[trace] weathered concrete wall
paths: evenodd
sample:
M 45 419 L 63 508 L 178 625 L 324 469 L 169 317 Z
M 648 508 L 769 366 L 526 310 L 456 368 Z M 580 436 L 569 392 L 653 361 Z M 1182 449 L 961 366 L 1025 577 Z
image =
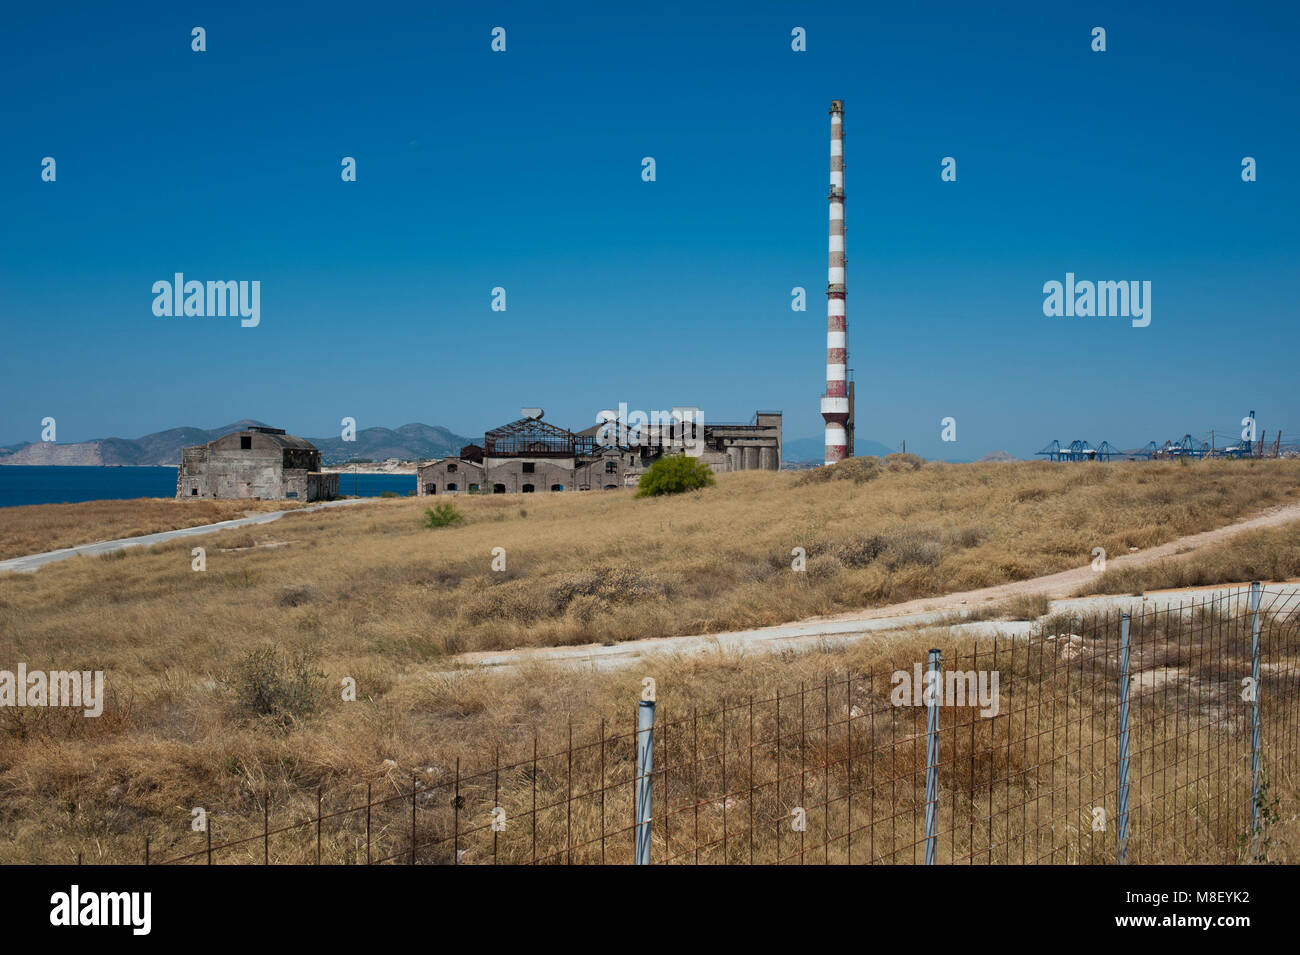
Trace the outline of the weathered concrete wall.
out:
M 782 453 L 781 415 L 773 412 L 756 414 L 755 423 L 746 425 L 705 425 L 705 442 L 710 451 L 726 454 L 729 470 L 779 470 Z
M 501 487 L 504 493 L 527 493 L 530 486 L 533 492 L 547 492 L 557 485 L 565 491 L 573 489 L 575 472 L 573 459 L 521 458 L 487 458 L 484 484 L 489 490 L 496 491 Z M 524 470 L 524 464 L 531 464 L 533 469 L 530 473 Z
M 715 474 L 721 474 L 733 469 L 731 466 L 731 458 L 726 452 L 716 451 L 707 451 L 699 455 L 699 460 L 708 465 Z
M 282 455 L 279 447 L 267 450 L 224 451 L 210 448 L 204 468 L 204 488 L 197 496 L 208 496 L 223 499 L 255 498 L 276 499 L 284 497 Z
M 431 494 L 466 493 L 481 489 L 484 483 L 482 466 L 472 462 L 453 459 L 445 459 L 423 465 L 417 469 L 417 497 Z M 451 484 L 457 485 L 454 489 L 448 489 Z
M 338 496 L 339 473 L 308 472 L 308 495 L 307 500 L 311 501 L 320 500 L 332 500 Z
M 454 483 L 458 486 L 452 493 L 466 493 L 474 484 L 486 493 L 548 493 L 554 491 L 596 490 L 621 487 L 641 473 L 639 452 L 610 449 L 593 459 L 549 458 L 487 458 L 483 466 L 459 459 L 446 459 L 421 466 L 417 473 L 417 495 L 449 493 L 448 485 Z M 532 464 L 532 471 L 525 471 L 524 464 Z
M 617 449 L 604 450 L 595 460 L 585 460 L 580 463 L 575 473 L 574 484 L 578 489 L 600 490 L 624 487 L 629 476 L 641 473 L 639 466 L 640 459 L 637 452 Z
M 210 497 L 207 488 L 207 449 L 205 445 L 183 448 L 181 464 L 178 469 L 177 498 L 202 497 Z
M 333 493 L 328 493 L 331 483 L 319 477 L 320 453 L 301 440 L 282 435 L 234 433 L 203 446 L 184 448 L 178 474 L 177 497 L 183 499 L 211 498 L 224 499 L 288 499 L 308 501 L 337 495 L 337 477 L 333 482 Z

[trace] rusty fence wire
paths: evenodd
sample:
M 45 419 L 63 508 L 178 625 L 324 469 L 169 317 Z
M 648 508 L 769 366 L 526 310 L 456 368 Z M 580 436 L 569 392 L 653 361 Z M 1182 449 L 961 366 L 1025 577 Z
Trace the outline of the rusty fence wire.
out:
M 1265 588 L 1253 613 L 1250 590 L 1223 591 L 1130 615 L 1057 616 L 1026 635 L 979 638 L 969 650 L 945 651 L 930 701 L 925 659 L 909 670 L 843 674 L 768 697 L 724 700 L 714 707 L 655 713 L 649 809 L 650 858 L 654 864 L 921 863 L 926 859 L 927 720 L 937 711 L 929 763 L 933 800 L 928 847 L 936 863 L 1114 863 L 1123 851 L 1129 863 L 1244 862 L 1266 858 L 1276 809 L 1273 782 L 1295 761 L 1300 710 L 1300 615 L 1295 588 Z M 144 843 L 146 863 L 491 864 L 628 864 L 634 861 L 637 824 L 637 706 L 632 704 L 625 724 L 571 727 L 563 744 L 495 758 L 490 766 L 456 766 L 434 783 L 414 776 L 408 788 L 316 794 L 314 807 L 292 811 L 263 802 L 261 828 L 216 842 L 212 831 L 191 834 L 193 851 L 158 859 Z M 1127 745 L 1122 747 L 1121 688 L 1127 683 Z M 1127 625 L 1127 673 L 1120 644 Z

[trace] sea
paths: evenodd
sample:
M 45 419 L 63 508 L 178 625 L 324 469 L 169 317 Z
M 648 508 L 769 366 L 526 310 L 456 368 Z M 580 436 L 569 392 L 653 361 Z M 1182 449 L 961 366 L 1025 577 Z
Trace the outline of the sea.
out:
M 174 498 L 176 493 L 177 467 L 31 466 L 0 466 L 0 508 L 35 504 L 130 499 L 151 497 Z M 339 474 L 339 495 L 345 496 L 377 497 L 388 491 L 403 496 L 415 490 L 416 477 L 412 474 L 347 474 Z

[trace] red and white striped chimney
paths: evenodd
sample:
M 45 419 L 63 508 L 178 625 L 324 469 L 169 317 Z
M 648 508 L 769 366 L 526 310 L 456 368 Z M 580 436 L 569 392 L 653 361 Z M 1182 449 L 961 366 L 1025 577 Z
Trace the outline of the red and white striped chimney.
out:
M 825 464 L 829 465 L 844 459 L 848 454 L 848 441 L 846 425 L 851 414 L 847 386 L 847 366 L 844 203 L 842 100 L 833 100 L 830 107 L 831 125 L 828 268 L 827 381 L 825 394 L 821 397 L 821 414 L 825 421 Z

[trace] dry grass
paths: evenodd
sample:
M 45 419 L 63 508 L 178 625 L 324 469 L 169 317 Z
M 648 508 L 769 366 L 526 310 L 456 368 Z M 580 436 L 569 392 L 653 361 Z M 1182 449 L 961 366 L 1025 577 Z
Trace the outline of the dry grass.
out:
M 1296 499 L 1300 462 L 1109 465 L 927 465 L 917 470 L 883 468 L 874 479 L 800 483 L 797 474 L 758 473 L 723 476 L 717 488 L 678 498 L 637 500 L 624 493 L 458 499 L 465 524 L 432 530 L 422 527 L 423 501 L 376 501 L 207 537 L 208 571 L 190 570 L 189 541 L 128 552 L 114 560 L 75 558 L 29 575 L 0 576 L 0 666 L 105 670 L 111 702 L 99 720 L 29 710 L 0 712 L 0 854 L 5 861 L 134 860 L 147 830 L 161 853 L 191 843 L 189 808 L 208 806 L 223 837 L 260 822 L 259 794 L 270 790 L 274 807 L 314 803 L 316 790 L 398 792 L 416 772 L 438 778 L 458 755 L 481 761 L 495 747 L 521 746 L 535 731 L 553 740 L 570 721 L 590 734 L 599 718 L 627 719 L 629 695 L 644 673 L 601 675 L 541 668 L 513 676 L 470 673 L 439 677 L 449 654 L 464 650 L 613 640 L 740 628 L 1049 573 L 1088 562 L 1092 548 L 1147 547 Z M 835 654 L 764 660 L 661 661 L 652 667 L 669 713 L 714 706 L 722 695 L 758 694 L 914 650 L 906 641 Z M 313 712 L 274 721 L 241 711 L 235 679 L 250 655 L 273 644 L 288 658 L 310 652 L 326 691 Z M 357 680 L 358 703 L 343 703 L 337 690 L 344 676 Z M 790 571 L 790 550 L 807 548 L 808 573 Z M 507 571 L 491 572 L 492 548 L 506 547 Z
M 323 716 L 287 728 L 240 715 L 219 687 L 205 687 L 186 705 L 173 700 L 167 741 L 131 706 L 113 708 L 106 732 L 84 737 L 59 718 L 27 725 L 26 743 L 43 751 L 5 773 L 4 862 L 139 861 L 148 834 L 154 860 L 203 851 L 204 837 L 188 830 L 193 806 L 207 808 L 217 843 L 261 835 L 263 798 L 269 798 L 273 828 L 313 817 L 319 786 L 327 813 L 363 804 L 368 783 L 376 799 L 393 798 L 373 812 L 373 858 L 408 858 L 412 780 L 418 781 L 418 862 L 449 863 L 455 825 L 464 863 L 529 861 L 625 862 L 630 860 L 632 713 L 644 676 L 656 678 L 659 698 L 657 805 L 653 853 L 659 862 L 850 861 L 847 831 L 854 830 L 852 861 L 919 862 L 924 810 L 924 714 L 890 705 L 891 673 L 922 661 L 929 646 L 942 647 L 947 668 L 997 667 L 1001 675 L 999 715 L 988 721 L 967 706 L 941 712 L 939 861 L 1111 863 L 1115 852 L 1116 632 L 1082 620 L 1075 627 L 1089 637 L 1076 643 L 1047 634 L 1030 642 L 977 642 L 936 631 L 783 657 L 714 657 L 653 661 L 634 673 L 600 674 L 540 668 L 518 673 L 407 674 L 386 682 L 363 676 L 361 703 L 328 702 Z M 1140 863 L 1240 862 L 1249 791 L 1249 726 L 1236 695 L 1236 673 L 1245 663 L 1247 627 L 1225 641 L 1222 626 L 1203 618 L 1198 645 L 1175 626 L 1134 637 L 1132 861 Z M 1266 834 L 1270 861 L 1300 859 L 1299 786 L 1291 756 L 1300 679 L 1294 665 L 1265 673 L 1269 698 L 1289 700 L 1288 713 L 1268 709 L 1264 719 L 1265 775 L 1278 802 Z M 360 812 L 331 818 L 324 829 L 322 855 L 326 862 L 364 862 L 366 817 Z M 314 862 L 316 827 L 307 825 L 272 842 L 273 862 Z M 220 851 L 217 862 L 261 862 L 262 843 Z M 497 846 L 485 826 L 495 805 L 506 808 L 509 823 Z M 1300 649 L 1293 626 L 1285 639 L 1268 645 L 1267 660 Z M 794 806 L 807 807 L 808 831 L 802 838 L 789 824 Z M 1091 830 L 1093 806 L 1104 807 L 1110 823 L 1102 833 Z M 725 723 L 730 770 L 725 777 L 718 757 Z M 459 804 L 453 816 L 453 769 L 460 760 Z M 1140 678 L 1151 671 L 1176 675 L 1159 683 Z M 567 756 L 568 726 L 577 751 Z
M 1177 560 L 1168 560 L 1145 566 L 1110 570 L 1103 573 L 1081 593 L 1138 593 L 1151 590 L 1181 588 L 1250 581 L 1283 582 L 1300 577 L 1300 520 L 1282 526 L 1243 533 L 1230 540 Z
M 1050 609 L 1050 599 L 1044 594 L 1031 594 L 1013 598 L 1007 601 L 998 608 L 998 616 L 1002 619 L 1021 621 L 1034 621 L 1046 615 Z
M 299 504 L 289 501 L 174 500 L 170 499 L 142 498 L 129 500 L 33 505 L 0 509 L 0 560 L 101 541 L 148 534 L 234 519 L 255 513 L 296 508 Z

